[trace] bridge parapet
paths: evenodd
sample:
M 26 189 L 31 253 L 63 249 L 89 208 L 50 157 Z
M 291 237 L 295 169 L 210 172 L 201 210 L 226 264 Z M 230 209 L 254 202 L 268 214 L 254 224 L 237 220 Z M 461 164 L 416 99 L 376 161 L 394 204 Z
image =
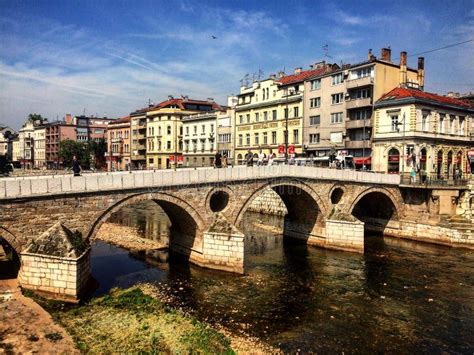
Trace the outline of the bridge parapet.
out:
M 399 185 L 401 178 L 397 175 L 393 175 L 345 170 L 285 165 L 278 165 L 274 166 L 250 167 L 241 166 L 222 169 L 208 168 L 196 169 L 163 170 L 103 173 L 92 173 L 77 177 L 70 175 L 42 176 L 0 179 L 0 199 L 9 199 L 47 195 L 87 193 L 97 191 L 106 191 L 160 187 L 186 186 L 212 183 L 221 184 L 242 181 L 268 179 L 285 177 L 365 183 L 372 184 Z

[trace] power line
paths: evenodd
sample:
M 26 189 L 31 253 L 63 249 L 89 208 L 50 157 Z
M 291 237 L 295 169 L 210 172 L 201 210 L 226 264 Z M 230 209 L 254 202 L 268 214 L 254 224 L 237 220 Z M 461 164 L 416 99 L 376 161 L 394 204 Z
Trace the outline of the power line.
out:
M 436 48 L 421 52 L 413 54 L 407 55 L 407 57 L 411 57 L 434 52 L 457 46 L 468 43 L 473 42 L 474 42 L 474 38 L 463 41 L 451 44 L 441 47 Z M 400 58 L 398 57 L 399 58 L 395 58 L 392 60 L 396 60 Z

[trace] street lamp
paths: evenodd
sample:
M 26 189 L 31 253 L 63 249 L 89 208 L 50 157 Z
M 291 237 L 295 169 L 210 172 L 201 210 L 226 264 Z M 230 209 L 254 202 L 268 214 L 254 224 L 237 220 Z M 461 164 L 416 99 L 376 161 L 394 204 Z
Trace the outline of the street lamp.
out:
M 402 137 L 402 155 L 401 153 L 402 159 L 402 179 L 404 178 L 405 172 L 405 111 L 403 114 L 402 122 L 397 122 L 397 126 L 399 126 L 403 124 Z M 399 129 L 398 130 L 399 132 Z

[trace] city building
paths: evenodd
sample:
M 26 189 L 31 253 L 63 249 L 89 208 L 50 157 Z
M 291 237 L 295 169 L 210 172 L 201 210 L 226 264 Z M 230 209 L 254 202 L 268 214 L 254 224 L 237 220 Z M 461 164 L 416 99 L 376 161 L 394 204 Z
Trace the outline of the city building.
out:
M 12 156 L 11 161 L 14 163 L 15 167 L 19 167 L 20 165 L 21 152 L 20 151 L 20 142 L 19 135 L 16 135 L 12 140 Z
M 19 131 L 19 161 L 22 168 L 26 169 L 30 169 L 34 167 L 35 151 L 34 141 L 35 139 L 35 129 L 42 127 L 47 123 L 47 119 L 36 119 L 28 118 L 25 123 Z
M 469 151 L 472 146 L 470 131 L 474 113 L 474 107 L 470 102 L 426 92 L 417 87 L 412 87 L 408 84 L 395 88 L 380 98 L 375 105 L 375 116 L 373 138 L 373 170 L 386 173 L 401 173 L 408 174 L 414 169 L 419 172 L 420 176 L 426 176 L 433 179 L 445 179 L 459 177 L 459 173 L 465 174 L 469 172 L 470 168 L 468 159 Z
M 305 81 L 305 95 L 304 138 L 305 152 L 308 156 L 325 157 L 335 153 L 351 155 L 355 157 L 354 161 L 358 167 L 370 167 L 371 161 L 371 150 L 372 116 L 374 102 L 400 83 L 415 83 L 422 87 L 424 80 L 424 58 L 418 58 L 418 69 L 407 68 L 407 52 L 401 52 L 399 64 L 392 63 L 390 48 L 381 48 L 381 58 L 377 59 L 369 49 L 367 61 L 352 65 L 344 65 L 340 68 L 334 65 L 327 70 L 313 76 L 308 77 Z M 314 65 L 320 67 L 325 62 Z
M 46 151 L 45 149 L 46 125 L 39 125 L 34 128 L 33 147 L 34 145 L 34 167 L 39 169 L 46 168 Z
M 59 156 L 60 148 L 60 142 L 68 139 L 76 142 L 76 126 L 72 124 L 72 119 L 71 115 L 67 114 L 64 119 L 65 120 L 51 122 L 45 126 L 45 155 L 46 165 L 48 169 L 56 169 L 61 168 L 62 162 Z
M 260 81 L 254 81 L 251 85 L 247 84 L 241 86 L 235 111 L 234 148 L 234 161 L 237 165 L 243 163 L 248 150 L 255 154 L 261 151 L 266 155 L 274 153 L 279 158 L 285 158 L 287 152 L 290 157 L 303 152 L 302 134 L 303 128 L 303 103 L 304 79 L 312 73 L 296 68 L 293 75 L 285 75 L 282 71 L 278 75 L 278 80 L 275 75 Z M 285 135 L 288 130 L 288 136 L 286 140 Z
M 222 156 L 226 156 L 228 165 L 233 164 L 234 150 L 234 134 L 233 130 L 235 119 L 235 107 L 237 103 L 237 96 L 229 96 L 227 102 L 228 108 L 224 111 L 217 111 L 217 149 Z
M 183 166 L 183 133 L 182 118 L 194 114 L 208 112 L 221 109 L 219 105 L 215 103 L 213 99 L 208 99 L 207 101 L 190 99 L 186 96 L 179 98 L 174 98 L 170 95 L 168 99 L 148 109 L 146 113 L 147 120 L 146 129 L 147 145 L 146 158 L 147 168 L 152 169 L 162 169 Z
M 130 116 L 127 116 L 109 123 L 107 129 L 107 154 L 106 158 L 108 171 L 112 171 L 129 170 L 131 162 L 131 127 L 130 123 L 131 119 Z
M 150 104 L 148 108 L 143 108 L 135 111 L 130 114 L 131 136 L 131 163 L 133 169 L 142 169 L 146 167 L 147 140 L 146 131 L 147 118 L 146 113 L 149 108 L 154 106 Z
M 215 156 L 217 149 L 217 111 L 212 111 L 203 113 L 182 117 L 183 129 L 183 133 L 184 149 L 183 153 L 184 165 L 186 167 L 206 167 L 213 166 Z
M 76 140 L 80 142 L 95 141 L 99 141 L 107 138 L 107 127 L 109 123 L 115 121 L 115 119 L 105 117 L 101 117 L 87 116 L 82 115 L 80 116 L 74 116 L 72 120 L 72 124 L 76 126 Z
M 4 155 L 8 157 L 9 160 L 12 160 L 12 140 L 16 135 L 17 133 L 11 128 L 5 125 L 0 124 L 0 155 Z
M 304 111 L 304 118 L 303 141 L 306 155 L 310 157 L 326 157 L 328 162 L 330 154 L 337 150 L 343 150 L 345 147 L 344 141 L 345 133 L 345 97 L 344 70 L 335 64 L 326 64 L 324 61 L 311 66 L 313 74 L 308 76 L 305 80 Z

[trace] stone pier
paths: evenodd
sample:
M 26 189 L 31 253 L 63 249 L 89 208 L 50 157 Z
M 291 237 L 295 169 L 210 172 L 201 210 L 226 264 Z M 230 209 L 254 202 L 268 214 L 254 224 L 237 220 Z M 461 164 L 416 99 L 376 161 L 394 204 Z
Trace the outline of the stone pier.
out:
M 353 220 L 354 221 L 340 220 L 334 220 L 326 219 L 326 240 L 325 247 L 331 249 L 348 251 L 362 253 L 364 252 L 364 222 Z

